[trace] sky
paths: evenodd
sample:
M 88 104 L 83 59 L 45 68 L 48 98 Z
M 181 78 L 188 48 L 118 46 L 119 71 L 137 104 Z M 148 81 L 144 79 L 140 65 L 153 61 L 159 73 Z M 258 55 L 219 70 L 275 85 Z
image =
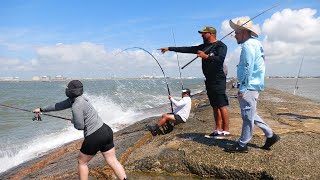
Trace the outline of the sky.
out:
M 300 76 L 319 76 L 320 62 L 320 19 L 319 14 L 320 0 L 250 0 L 236 1 L 232 0 L 216 1 L 170 0 L 155 1 L 139 0 L 132 1 L 108 0 L 94 0 L 90 1 L 78 0 L 0 0 L 0 78 L 13 77 L 28 80 L 35 76 L 51 76 L 62 75 L 68 78 L 94 78 L 123 77 L 163 76 L 162 72 L 157 63 L 148 53 L 136 48 L 125 50 L 134 47 L 139 47 L 148 51 L 156 58 L 163 69 L 167 77 L 179 77 L 179 63 L 181 67 L 194 58 L 195 54 L 185 54 L 170 52 L 163 54 L 157 49 L 162 47 L 175 46 L 191 46 L 200 44 L 204 41 L 197 30 L 202 30 L 204 26 L 214 26 L 217 30 L 217 39 L 222 41 L 229 47 L 225 62 L 229 70 L 228 77 L 235 77 L 241 49 L 232 36 L 223 37 L 233 30 L 229 27 L 229 20 L 237 21 L 240 17 L 247 17 L 251 18 L 276 5 L 278 6 L 253 19 L 254 28 L 260 33 L 258 40 L 263 44 L 266 60 L 266 76 L 297 76 L 302 61 Z M 201 62 L 199 58 L 181 71 L 182 77 L 202 77 Z

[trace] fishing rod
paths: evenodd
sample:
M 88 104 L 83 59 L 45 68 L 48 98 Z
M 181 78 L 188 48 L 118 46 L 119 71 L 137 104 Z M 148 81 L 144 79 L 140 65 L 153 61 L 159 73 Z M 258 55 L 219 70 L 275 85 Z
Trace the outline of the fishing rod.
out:
M 0 103 L 0 107 L 1 106 L 9 108 L 23 111 L 28 112 L 32 112 L 32 111 L 20 108 L 7 105 L 3 104 Z M 58 116 L 44 113 L 40 113 L 47 116 L 48 116 L 62 119 L 71 121 L 71 119 Z M 35 118 L 34 116 L 33 120 L 41 121 L 41 119 L 40 115 L 36 113 Z
M 138 49 L 142 50 L 146 52 L 156 61 L 162 72 L 164 77 L 168 93 L 169 96 L 171 96 L 170 90 L 169 87 L 167 80 L 167 78 L 165 74 L 163 69 L 158 61 L 150 52 L 143 48 L 139 47 L 130 47 L 132 48 L 127 48 L 123 50 L 117 54 L 115 55 L 117 55 L 127 50 L 132 49 Z M 170 100 L 171 110 L 173 114 L 173 106 L 171 101 Z
M 252 18 L 247 21 L 240 26 L 239 28 L 243 26 L 257 17 L 274 8 L 280 5 L 278 4 L 264 11 Z M 214 44 L 209 46 L 205 49 L 202 51 L 205 53 L 207 53 L 205 52 L 215 47 L 217 43 Z M 183 69 L 191 63 L 198 58 L 198 56 L 196 57 L 183 66 L 181 69 Z M 233 33 L 236 30 L 234 30 L 232 31 L 220 39 L 221 42 L 225 37 L 226 37 Z
M 299 87 L 298 86 L 298 82 L 301 70 L 302 64 L 304 59 L 304 55 L 301 61 L 301 64 L 300 65 L 298 74 L 297 79 L 295 84 L 294 95 L 296 94 L 296 89 L 297 91 Z
M 180 68 L 181 70 L 180 66 L 179 57 L 178 59 L 178 54 L 176 51 L 177 63 L 178 61 L 178 66 L 180 77 L 182 88 L 183 91 L 184 87 L 182 79 L 182 74 Z M 176 44 L 175 37 L 173 29 L 172 28 L 172 32 L 175 48 L 176 46 Z

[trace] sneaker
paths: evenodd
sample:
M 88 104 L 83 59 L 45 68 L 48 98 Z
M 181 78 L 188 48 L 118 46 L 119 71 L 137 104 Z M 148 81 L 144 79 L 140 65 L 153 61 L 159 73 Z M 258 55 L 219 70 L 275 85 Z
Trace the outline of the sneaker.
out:
M 267 138 L 265 143 L 264 146 L 260 147 L 263 149 L 267 150 L 271 150 L 270 147 L 280 140 L 280 137 L 274 133 L 272 137 L 271 138 Z
M 212 138 L 219 139 L 225 139 L 231 136 L 231 134 L 230 133 L 226 131 L 222 131 L 222 133 L 215 136 Z
M 217 130 L 214 130 L 214 132 L 208 135 L 205 135 L 206 138 L 214 138 L 214 137 L 222 134 L 222 132 Z
M 163 133 L 161 134 L 167 134 L 173 131 L 174 127 L 174 125 L 168 121 L 167 121 L 165 125 L 163 127 L 162 125 Z
M 243 147 L 241 146 L 237 143 L 236 144 L 232 146 L 228 149 L 223 150 L 230 153 L 248 153 L 248 147 L 246 146 Z
M 146 124 L 146 128 L 150 131 L 153 136 L 159 135 L 158 134 L 158 129 L 159 129 L 157 125 L 152 125 Z

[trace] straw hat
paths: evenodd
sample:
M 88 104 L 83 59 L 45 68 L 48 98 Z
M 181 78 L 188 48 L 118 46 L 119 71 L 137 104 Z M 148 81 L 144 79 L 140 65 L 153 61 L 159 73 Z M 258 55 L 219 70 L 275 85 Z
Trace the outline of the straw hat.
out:
M 235 23 L 230 20 L 229 22 L 230 26 L 232 29 L 236 30 L 238 29 L 251 31 L 251 35 L 257 37 L 258 37 L 258 36 L 257 32 L 253 29 L 252 21 L 247 18 L 242 18 L 238 20 L 237 23 Z

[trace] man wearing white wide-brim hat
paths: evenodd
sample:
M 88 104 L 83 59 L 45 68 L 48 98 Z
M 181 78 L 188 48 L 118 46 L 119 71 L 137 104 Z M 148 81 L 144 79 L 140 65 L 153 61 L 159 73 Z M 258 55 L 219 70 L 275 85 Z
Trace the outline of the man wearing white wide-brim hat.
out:
M 275 134 L 272 130 L 261 118 L 256 111 L 257 103 L 259 92 L 264 90 L 265 61 L 265 58 L 263 48 L 260 42 L 253 37 L 258 37 L 258 33 L 254 29 L 250 20 L 245 18 L 241 18 L 235 23 L 230 20 L 229 23 L 231 28 L 235 30 L 235 37 L 238 44 L 241 44 L 242 50 L 241 49 L 240 59 L 239 63 L 237 67 L 237 77 L 240 84 L 238 92 L 238 97 L 242 118 L 243 119 L 242 132 L 238 143 L 230 148 L 226 149 L 226 151 L 231 152 L 239 152 L 244 153 L 248 152 L 247 144 L 252 138 L 253 134 L 254 124 L 261 128 L 267 138 L 265 144 L 262 149 L 270 150 L 270 147 L 278 141 L 280 140 L 280 137 Z

